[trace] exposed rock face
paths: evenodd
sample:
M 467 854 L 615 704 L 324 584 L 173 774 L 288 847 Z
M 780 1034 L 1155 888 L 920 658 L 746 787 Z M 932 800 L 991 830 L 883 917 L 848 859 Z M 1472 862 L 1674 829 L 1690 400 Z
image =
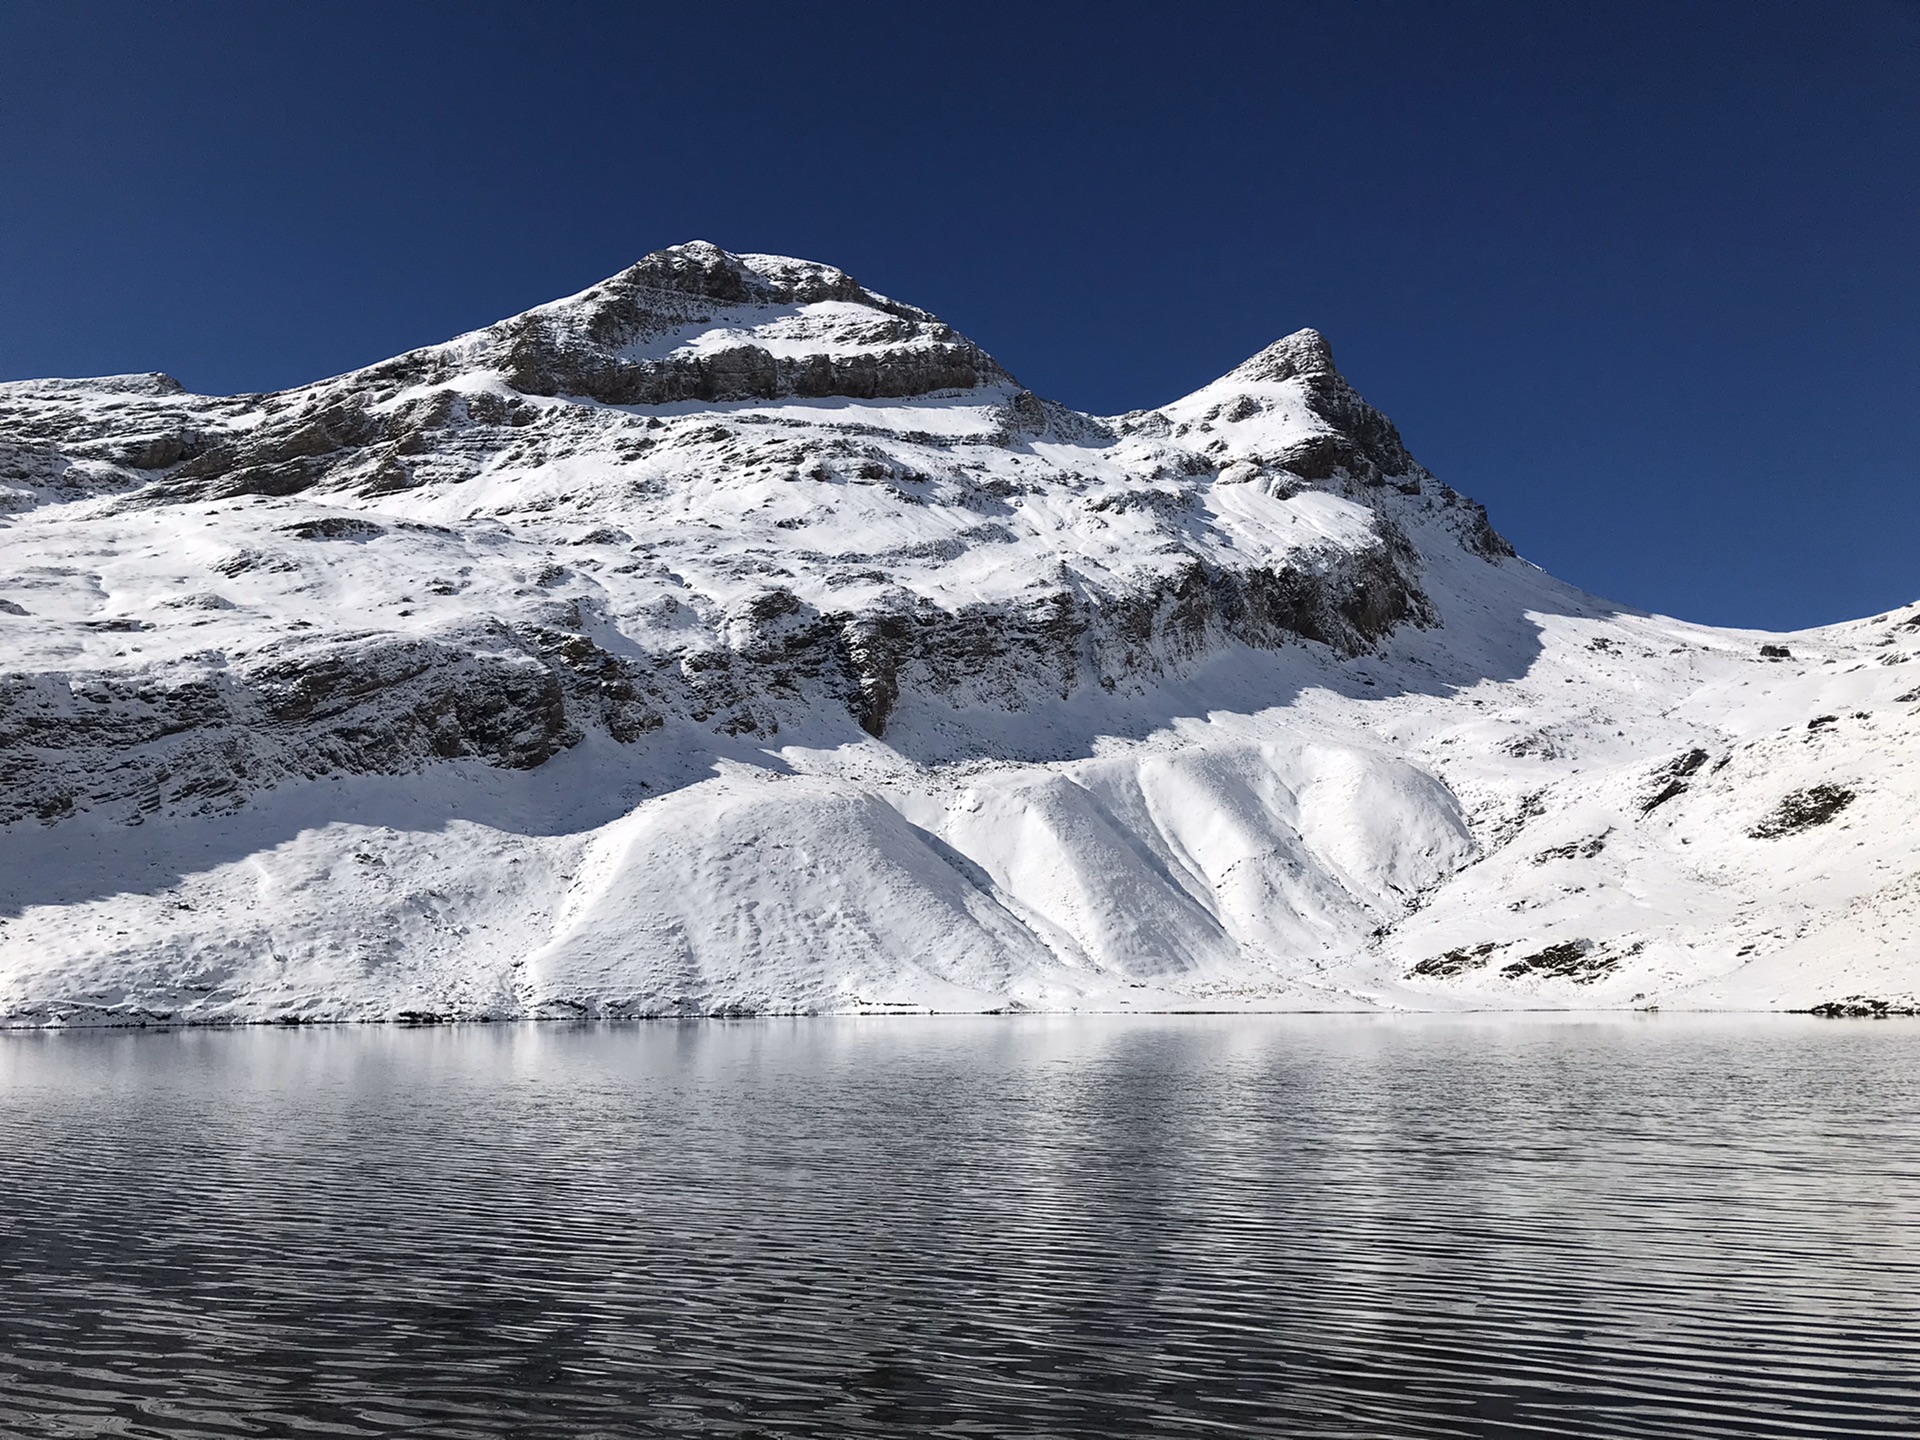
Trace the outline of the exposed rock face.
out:
M 1231 371 L 1227 379 L 1263 383 L 1280 383 L 1304 377 L 1339 378 L 1330 343 L 1316 330 L 1306 328 L 1281 338 Z
M 192 396 L 172 377 L 158 373 L 79 380 L 47 380 L 0 383 L 0 515 L 30 509 L 43 500 L 71 500 L 134 486 L 200 451 L 208 429 L 247 413 L 255 397 L 216 398 Z
M 898 398 L 968 388 L 1009 379 L 983 351 L 926 312 L 877 296 L 837 269 L 800 262 L 764 260 L 757 266 L 710 245 L 696 243 L 652 255 L 564 307 L 549 307 L 494 328 L 484 346 L 512 388 L 529 395 L 579 395 L 611 404 L 657 405 L 682 401 L 721 402 L 799 397 Z M 747 339 L 690 353 L 651 354 L 677 333 L 710 323 L 715 310 L 797 311 L 802 306 L 832 312 L 831 322 L 807 338 L 831 344 L 798 354 L 784 353 Z
M 786 398 L 908 398 L 1012 382 L 987 353 L 927 312 L 878 296 L 833 267 L 768 257 L 739 257 L 700 242 L 657 253 L 581 295 L 526 313 L 444 346 L 410 353 L 309 392 L 292 405 L 267 404 L 264 423 L 194 456 L 176 474 L 181 481 L 217 482 L 216 493 L 293 494 L 324 481 L 344 462 L 360 461 L 373 488 L 406 488 L 408 456 L 433 447 L 432 432 L 466 417 L 510 428 L 531 423 L 535 412 L 514 404 L 513 395 L 572 398 L 616 405 L 714 404 Z M 478 400 L 476 413 L 456 416 L 454 396 L 447 391 L 416 405 L 391 406 L 394 397 L 477 371 L 497 374 L 509 394 Z
M 400 774 L 439 759 L 472 758 L 511 769 L 537 766 L 579 739 L 557 674 L 528 654 L 348 634 L 319 643 L 274 645 L 239 667 L 183 666 L 161 674 L 132 676 L 103 672 L 0 678 L 0 763 L 9 779 L 0 797 L 0 826 L 32 817 L 48 822 L 95 808 L 132 824 L 162 809 L 202 812 L 236 808 L 253 792 L 287 779 L 338 774 Z
M 1230 372 L 1225 381 L 1264 384 L 1297 383 L 1308 408 L 1330 427 L 1328 431 L 1295 444 L 1283 459 L 1287 468 L 1309 481 L 1325 481 L 1343 470 L 1364 481 L 1378 482 L 1413 480 L 1415 484 L 1426 474 L 1409 455 L 1393 422 L 1365 402 L 1335 367 L 1330 344 L 1316 331 L 1308 329 L 1286 336 Z

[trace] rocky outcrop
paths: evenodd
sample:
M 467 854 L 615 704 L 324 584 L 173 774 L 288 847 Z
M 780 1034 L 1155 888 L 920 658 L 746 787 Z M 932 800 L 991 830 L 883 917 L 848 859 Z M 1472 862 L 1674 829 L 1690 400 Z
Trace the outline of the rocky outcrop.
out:
M 581 396 L 609 404 L 656 405 L 687 401 L 715 403 L 786 398 L 904 398 L 948 390 L 967 390 L 1003 378 L 986 355 L 968 342 L 937 341 L 901 347 L 891 354 L 777 356 L 758 346 L 743 344 L 694 356 L 658 360 L 630 359 L 604 351 L 555 344 L 551 335 L 537 331 L 517 338 L 502 357 L 505 383 L 524 394 Z
M 1332 429 L 1299 444 L 1278 458 L 1285 467 L 1309 481 L 1325 481 L 1341 470 L 1366 483 L 1423 475 L 1390 419 L 1366 402 L 1337 369 L 1330 344 L 1317 330 L 1303 329 L 1279 340 L 1229 372 L 1222 385 L 1296 383 L 1307 407 Z M 1227 418 L 1236 418 L 1229 408 Z
M 243 666 L 192 666 L 149 675 L 91 672 L 0 679 L 0 825 L 32 817 L 47 822 L 95 809 L 132 823 L 161 808 L 188 813 L 234 808 L 252 792 L 291 777 L 407 773 L 435 760 L 469 757 L 507 768 L 536 767 L 579 739 L 559 676 L 536 656 L 512 647 L 491 651 L 372 635 L 272 647 Z
M 1404 536 L 1383 525 L 1376 544 L 1351 551 L 1328 551 L 1289 566 L 1229 568 L 1193 555 L 1171 574 L 1120 592 L 1060 587 L 1024 603 L 944 607 L 910 600 L 857 613 L 819 613 L 785 590 L 762 591 L 730 618 L 724 655 L 709 652 L 695 675 L 725 668 L 736 733 L 777 733 L 779 710 L 797 697 L 835 699 L 871 735 L 882 736 L 904 692 L 918 692 L 945 703 L 1021 710 L 1049 697 L 1067 698 L 1087 685 L 1107 690 L 1150 684 L 1210 651 L 1235 643 L 1266 650 L 1310 640 L 1346 655 L 1359 654 L 1402 625 L 1433 625 L 1438 615 L 1418 583 L 1416 555 Z M 656 692 L 671 682 L 654 679 Z
M 655 405 L 687 401 L 715 403 L 795 397 L 902 398 L 1005 382 L 1011 379 L 984 351 L 930 314 L 877 295 L 834 267 L 763 257 L 738 257 L 701 241 L 659 252 L 570 301 L 547 306 L 490 328 L 446 358 L 464 366 L 479 361 L 500 372 L 509 388 L 528 395 L 585 397 L 608 404 Z M 639 353 L 679 332 L 732 319 L 743 333 L 780 321 L 782 311 L 831 302 L 844 310 L 791 325 L 779 352 L 750 340 L 658 355 Z
M 834 398 L 900 399 L 1014 383 L 989 354 L 932 315 L 873 293 L 834 267 L 760 257 L 742 258 L 698 242 L 657 253 L 582 295 L 528 312 L 446 345 L 416 351 L 331 382 L 268 399 L 260 423 L 214 435 L 186 433 L 139 437 L 121 461 L 175 467 L 161 496 L 290 495 L 351 482 L 372 495 L 410 488 L 412 457 L 435 447 L 434 433 L 469 424 L 527 425 L 541 418 L 538 411 L 515 405 L 511 395 L 570 398 L 623 406 Z M 496 373 L 510 396 L 443 392 L 396 404 L 396 397 L 449 382 L 477 370 Z M 710 337 L 698 346 L 674 344 L 682 332 Z M 824 315 L 798 311 L 829 302 L 836 308 Z
M 1852 995 L 1813 1006 L 1808 1013 L 1823 1018 L 1852 1019 L 1881 1019 L 1920 1016 L 1920 1001 L 1909 995 L 1890 997 L 1863 995 Z
M 172 376 L 157 373 L 76 380 L 43 380 L 0 383 L 0 514 L 24 511 L 46 501 L 69 501 L 136 487 L 205 449 L 211 436 L 259 398 L 194 396 Z

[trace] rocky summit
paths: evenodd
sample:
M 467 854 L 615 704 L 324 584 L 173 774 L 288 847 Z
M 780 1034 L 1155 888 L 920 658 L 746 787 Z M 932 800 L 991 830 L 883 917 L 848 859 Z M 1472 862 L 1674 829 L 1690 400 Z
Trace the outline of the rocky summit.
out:
M 199 397 L 162 374 L 0 384 L 0 1019 L 18 1025 L 930 1010 L 1805 1007 L 1911 992 L 1920 976 L 1920 845 L 1911 830 L 1920 693 L 1920 609 L 1786 637 L 1697 627 L 1586 596 L 1517 558 L 1480 507 L 1428 473 L 1306 329 L 1160 409 L 1096 418 L 1037 397 L 971 339 L 827 265 L 688 244 L 659 252 L 581 294 L 359 371 L 279 394 Z

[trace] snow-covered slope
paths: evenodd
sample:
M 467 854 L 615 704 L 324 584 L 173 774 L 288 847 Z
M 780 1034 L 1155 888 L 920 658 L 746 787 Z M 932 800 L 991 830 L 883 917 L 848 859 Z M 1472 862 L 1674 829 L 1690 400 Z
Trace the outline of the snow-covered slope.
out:
M 1911 826 L 1920 722 L 1920 610 L 1787 637 L 1695 627 L 1600 602 L 1517 560 L 1478 506 L 1434 480 L 1304 330 L 1163 409 L 1098 419 L 1037 399 L 968 339 L 828 267 L 692 244 L 661 252 L 581 295 L 359 372 L 275 396 L 195 397 L 162 375 L 0 384 L 0 1016 L 12 1023 L 1008 1008 L 1797 1006 L 1919 989 L 1920 845 Z

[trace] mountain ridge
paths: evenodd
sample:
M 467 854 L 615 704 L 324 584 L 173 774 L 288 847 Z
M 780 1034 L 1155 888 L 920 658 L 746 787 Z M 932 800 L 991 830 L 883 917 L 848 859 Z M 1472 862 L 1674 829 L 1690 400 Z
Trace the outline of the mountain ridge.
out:
M 690 243 L 651 256 L 579 294 L 347 374 L 266 396 L 195 397 L 162 375 L 0 385 L 0 853 L 0 1011 L 11 1023 L 688 1013 L 880 1008 L 1627 1004 L 1708 992 L 1862 897 L 1845 882 L 1770 940 L 1752 941 L 1768 857 L 1814 852 L 1745 810 L 1740 709 L 1700 710 L 1700 695 L 1799 686 L 1827 720 L 1783 754 L 1850 799 L 1820 823 L 1850 829 L 1902 804 L 1914 628 L 1885 619 L 1811 633 L 1820 660 L 1763 658 L 1756 637 L 1623 611 L 1520 562 L 1480 508 L 1422 468 L 1310 329 L 1283 337 L 1191 395 L 1127 416 L 1089 417 L 1036 396 L 969 338 L 829 266 Z M 1725 873 L 1653 885 L 1638 877 L 1697 842 L 1654 832 L 1712 797 Z M 1769 1005 L 1886 983 L 1845 964 L 1726 993 Z M 1520 863 L 1512 846 L 1592 807 L 1612 816 Z M 1897 887 L 1883 920 L 1887 975 L 1912 988 Z M 1897 831 L 1874 831 L 1862 885 L 1914 858 Z M 278 908 L 260 900 L 258 877 L 288 864 L 305 876 Z M 1458 901 L 1497 872 L 1509 918 Z M 1869 765 L 1838 737 L 1870 724 L 1883 752 Z

